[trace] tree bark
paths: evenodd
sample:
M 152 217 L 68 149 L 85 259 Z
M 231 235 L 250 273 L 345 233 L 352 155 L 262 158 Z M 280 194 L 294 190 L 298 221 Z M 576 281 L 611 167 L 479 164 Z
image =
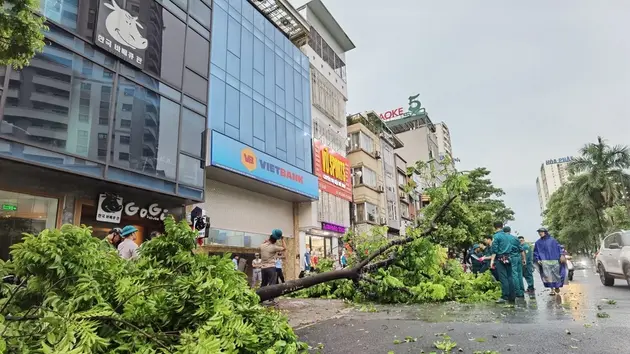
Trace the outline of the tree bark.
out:
M 418 236 L 411 236 L 392 240 L 377 250 L 353 267 L 344 269 L 331 271 L 289 281 L 285 283 L 272 285 L 259 288 L 256 292 L 260 298 L 260 302 L 269 300 L 319 284 L 334 280 L 347 279 L 352 280 L 356 282 L 362 279 L 364 273 L 370 272 L 380 268 L 386 267 L 394 263 L 397 259 L 395 255 L 385 260 L 372 263 L 378 256 L 382 255 L 390 249 L 395 246 L 406 244 L 411 242 L 418 238 L 424 237 L 437 230 L 436 222 L 445 212 L 453 201 L 458 196 L 452 196 L 440 209 L 431 222 L 429 227 Z

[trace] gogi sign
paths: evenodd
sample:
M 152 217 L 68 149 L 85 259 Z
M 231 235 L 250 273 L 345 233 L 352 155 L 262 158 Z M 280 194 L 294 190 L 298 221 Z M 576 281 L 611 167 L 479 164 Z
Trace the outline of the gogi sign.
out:
M 142 69 L 144 66 L 145 51 L 148 45 L 148 41 L 141 31 L 144 32 L 144 26 L 139 22 L 137 16 L 133 16 L 127 11 L 119 6 L 117 2 L 122 0 L 100 0 L 100 4 L 96 32 L 96 44 L 122 59 Z
M 169 210 L 160 208 L 157 203 L 152 204 L 147 208 L 141 208 L 136 206 L 134 202 L 129 202 L 124 206 L 124 211 L 127 216 L 133 216 L 137 214 L 142 218 L 157 221 L 164 221 Z

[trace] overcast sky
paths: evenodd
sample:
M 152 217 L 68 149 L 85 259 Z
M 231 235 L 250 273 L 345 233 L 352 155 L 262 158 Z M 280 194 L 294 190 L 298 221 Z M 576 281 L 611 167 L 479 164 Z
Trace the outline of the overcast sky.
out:
M 630 0 L 554 0 L 507 1 L 496 0 L 323 0 L 357 47 L 346 56 L 349 94 L 348 113 L 372 109 L 378 112 L 404 106 L 409 95 L 417 93 L 433 122 L 446 122 L 451 132 L 454 155 L 462 160 L 457 167 L 463 171 L 483 165 L 491 170 L 493 182 L 506 191 L 505 201 L 517 212 L 512 227 L 533 241 L 541 221 L 535 182 L 541 163 L 547 159 L 573 155 L 585 143 L 601 135 L 614 144 L 630 144 Z

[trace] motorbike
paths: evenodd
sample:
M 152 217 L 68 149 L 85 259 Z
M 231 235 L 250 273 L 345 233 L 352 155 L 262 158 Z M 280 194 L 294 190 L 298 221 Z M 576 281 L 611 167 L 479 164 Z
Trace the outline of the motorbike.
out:
M 571 256 L 566 256 L 566 262 L 568 273 L 568 279 L 569 281 L 573 281 L 574 273 L 575 268 L 573 263 L 571 260 Z

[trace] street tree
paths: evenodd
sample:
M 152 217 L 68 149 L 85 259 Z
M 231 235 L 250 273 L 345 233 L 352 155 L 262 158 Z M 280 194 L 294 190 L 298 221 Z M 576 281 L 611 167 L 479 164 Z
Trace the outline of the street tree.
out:
M 12 66 L 18 69 L 28 65 L 30 61 L 37 53 L 42 51 L 44 47 L 44 36 L 43 32 L 46 27 L 44 23 L 45 18 L 37 14 L 40 4 L 40 0 L 4 0 L 0 2 L 0 65 L 7 65 Z

